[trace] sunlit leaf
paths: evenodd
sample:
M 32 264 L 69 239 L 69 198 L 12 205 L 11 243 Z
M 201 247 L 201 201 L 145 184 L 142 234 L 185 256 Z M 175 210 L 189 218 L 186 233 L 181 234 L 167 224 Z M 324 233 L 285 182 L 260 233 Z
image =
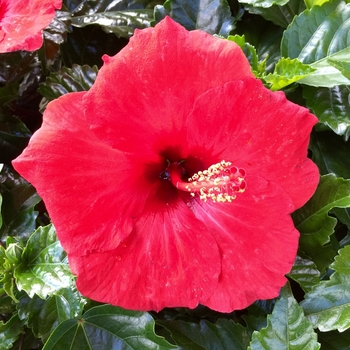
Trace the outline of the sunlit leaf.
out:
M 328 61 L 327 62 L 332 66 L 339 70 L 346 78 L 350 80 L 350 61 L 345 61 L 332 59 L 328 59 Z
M 125 310 L 120 308 L 107 305 L 102 305 L 88 310 L 81 318 L 77 319 L 68 320 L 59 325 L 50 336 L 43 349 L 46 350 L 61 350 L 66 348 L 71 350 L 92 349 L 123 349 L 138 350 L 142 349 L 157 350 L 178 349 L 154 333 L 154 320 L 148 313 Z
M 86 301 L 79 293 L 73 289 L 62 289 L 55 295 L 51 296 L 44 300 L 35 295 L 31 298 L 27 295 L 20 296 L 18 307 L 18 314 L 21 320 L 23 320 L 27 326 L 31 328 L 36 337 L 41 338 L 45 342 L 54 329 L 61 323 L 67 320 L 80 316 L 83 310 L 83 307 Z
M 332 129 L 337 135 L 344 135 L 345 139 L 348 140 L 350 133 L 350 92 L 350 87 L 346 86 L 337 86 L 330 88 L 316 88 L 307 86 L 303 86 L 303 95 L 306 100 L 307 105 L 318 118 L 320 122 Z
M 255 47 L 247 42 L 246 43 L 245 37 L 244 35 L 240 36 L 241 35 L 229 35 L 227 39 L 236 43 L 239 45 L 245 54 L 250 64 L 253 71 L 257 76 L 261 73 L 265 72 L 265 68 L 266 62 L 263 62 L 259 63 L 259 61 L 257 53 Z
M 329 63 L 329 59 L 346 63 L 350 63 L 350 36 L 348 35 L 350 28 L 350 5 L 340 0 L 333 0 L 320 6 L 316 6 L 309 10 L 306 10 L 294 19 L 292 23 L 284 33 L 281 45 L 282 54 L 284 57 L 297 58 L 304 63 L 310 65 L 317 70 L 311 75 L 301 80 L 300 83 L 315 86 L 331 87 L 337 85 L 350 84 L 350 80 L 345 77 L 341 72 Z
M 244 4 L 248 4 L 252 6 L 257 7 L 268 8 L 274 5 L 277 5 L 282 6 L 289 2 L 287 1 L 289 0 L 239 0 L 239 2 Z
M 301 63 L 298 59 L 294 59 L 286 58 L 282 57 L 276 64 L 274 72 L 264 77 L 264 79 L 267 83 L 272 84 L 270 88 L 272 91 L 279 90 L 311 74 L 315 70 L 308 65 Z
M 73 277 L 69 269 L 67 261 L 66 254 L 57 239 L 55 231 L 52 225 L 44 227 L 40 227 L 31 235 L 23 252 L 22 262 L 15 270 L 15 274 L 18 289 L 26 291 L 31 298 L 35 294 L 44 299 L 49 295 L 56 293 L 62 289 L 73 286 L 72 281 Z
M 320 272 L 317 268 L 314 262 L 308 259 L 304 259 L 299 256 L 297 256 L 292 269 L 288 276 L 298 283 L 302 288 L 305 292 L 309 291 L 312 287 L 320 282 Z
M 23 324 L 20 320 L 18 316 L 18 315 L 15 314 L 11 319 L 6 322 L 0 321 L 0 350 L 3 350 L 12 348 L 13 343 L 15 342 L 23 331 Z
M 328 216 L 328 212 L 335 207 L 343 208 L 350 207 L 350 180 L 344 180 L 331 174 L 323 176 L 315 193 L 311 199 L 300 209 L 293 214 L 293 217 L 296 227 L 301 234 L 300 239 L 300 250 L 310 257 L 316 264 L 318 269 L 322 272 L 327 268 L 332 257 L 329 253 L 329 249 L 324 245 L 328 242 L 337 222 L 336 218 Z
M 339 255 L 335 257 L 335 262 L 330 266 L 335 272 L 331 275 L 330 280 L 322 282 L 314 287 L 310 292 L 305 295 L 305 299 L 301 304 L 307 318 L 312 324 L 314 328 L 318 328 L 322 331 L 327 331 L 334 330 L 343 331 L 350 328 L 350 250 L 350 246 L 346 246 L 339 251 Z
M 249 344 L 251 335 L 247 328 L 230 320 L 224 319 L 219 319 L 215 324 L 202 320 L 198 323 L 194 323 L 177 320 L 171 321 L 159 321 L 157 322 L 168 330 L 171 334 L 173 340 L 184 350 L 209 350 L 217 348 L 223 350 L 245 350 Z
M 234 28 L 235 26 L 235 21 L 231 14 L 230 8 L 228 4 L 227 0 L 205 0 L 201 1 L 193 0 L 167 0 L 163 6 L 155 6 L 155 20 L 158 22 L 168 15 L 189 30 L 199 29 L 207 32 L 211 34 L 218 34 L 227 37 Z
M 320 345 L 317 341 L 317 335 L 312 328 L 311 324 L 305 317 L 302 309 L 294 297 L 290 288 L 289 283 L 282 289 L 281 298 L 277 301 L 272 314 L 267 318 L 268 325 L 259 332 L 254 332 L 252 336 L 252 340 L 248 349 L 251 350 L 292 349 L 298 350 L 300 349 L 311 350 L 315 350 L 320 348 Z

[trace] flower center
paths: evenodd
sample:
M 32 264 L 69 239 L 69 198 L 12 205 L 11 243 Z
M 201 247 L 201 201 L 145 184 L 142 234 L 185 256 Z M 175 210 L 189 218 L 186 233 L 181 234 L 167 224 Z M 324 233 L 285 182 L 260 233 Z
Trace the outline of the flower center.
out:
M 214 202 L 231 202 L 236 198 L 237 194 L 245 191 L 246 183 L 244 179 L 245 175 L 245 170 L 232 165 L 232 163 L 223 160 L 219 163 L 212 165 L 206 170 L 195 173 L 192 177 L 187 179 L 189 181 L 183 181 L 183 175 L 185 174 L 185 170 L 181 163 L 177 162 L 169 164 L 166 170 L 167 177 L 177 189 L 188 192 L 193 196 L 197 193 L 199 194 L 199 198 L 205 202 L 210 199 Z

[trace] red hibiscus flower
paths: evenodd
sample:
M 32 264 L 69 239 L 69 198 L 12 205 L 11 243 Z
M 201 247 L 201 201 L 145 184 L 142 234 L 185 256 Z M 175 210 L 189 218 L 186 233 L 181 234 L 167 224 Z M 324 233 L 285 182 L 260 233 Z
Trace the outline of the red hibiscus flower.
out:
M 137 31 L 126 47 L 114 57 L 104 57 L 104 64 L 91 91 L 65 95 L 50 104 L 45 112 L 42 128 L 34 134 L 28 147 L 14 163 L 16 170 L 34 184 L 46 204 L 60 240 L 68 254 L 71 268 L 76 275 L 78 290 L 92 299 L 136 310 L 159 310 L 165 307 L 195 307 L 200 303 L 218 311 L 227 312 L 245 307 L 256 300 L 276 297 L 295 259 L 299 235 L 289 214 L 310 199 L 318 183 L 318 169 L 307 157 L 308 136 L 317 119 L 305 109 L 288 101 L 282 92 L 272 93 L 254 78 L 244 54 L 236 44 L 198 31 L 188 32 L 168 17 L 154 28 Z
M 42 46 L 43 40 L 41 31 L 50 24 L 55 15 L 55 9 L 61 8 L 62 0 L 0 0 L 0 52 L 2 53 L 20 50 L 33 51 L 38 49 Z

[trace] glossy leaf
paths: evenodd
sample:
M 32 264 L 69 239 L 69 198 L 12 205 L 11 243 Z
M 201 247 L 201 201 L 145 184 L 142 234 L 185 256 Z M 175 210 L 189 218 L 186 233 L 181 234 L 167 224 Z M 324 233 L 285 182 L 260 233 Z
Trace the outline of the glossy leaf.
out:
M 198 323 L 194 323 L 177 320 L 169 321 L 159 321 L 157 322 L 168 330 L 171 334 L 173 340 L 184 350 L 209 350 L 217 348 L 223 350 L 229 350 L 233 349 L 238 350 L 245 350 L 249 344 L 250 340 L 250 333 L 245 327 L 230 320 L 224 319 L 219 319 L 215 324 L 202 320 Z
M 336 178 L 333 174 L 322 176 L 318 187 L 312 198 L 300 209 L 293 214 L 293 217 L 296 227 L 301 234 L 300 241 L 300 250 L 310 257 L 316 264 L 321 273 L 327 268 L 332 257 L 329 253 L 328 247 L 324 245 L 329 241 L 337 222 L 336 218 L 328 216 L 328 212 L 335 207 L 343 208 L 350 207 L 350 180 L 345 180 L 341 178 Z
M 15 276 L 17 283 L 18 290 L 25 290 L 31 298 L 35 294 L 44 299 L 49 295 L 59 292 L 61 289 L 73 286 L 72 277 L 67 261 L 66 254 L 57 239 L 54 227 L 50 225 L 45 227 L 40 227 L 31 235 L 23 252 L 22 262 L 15 270 L 14 276 Z
M 1 151 L 0 156 L 0 162 L 5 163 L 10 161 L 19 155 L 27 144 L 31 135 L 30 131 L 27 128 L 22 121 L 6 112 L 0 108 L 0 147 Z M 5 94 L 6 87 L 0 89 L 0 97 L 3 101 L 5 103 L 4 99 L 11 99 L 11 94 L 14 93 L 10 91 L 6 92 L 10 95 Z
M 13 315 L 12 318 L 5 323 L 2 321 L 0 321 L 0 350 L 3 350 L 12 348 L 13 343 L 15 342 L 23 331 L 23 323 L 19 320 L 18 315 Z
M 331 87 L 337 85 L 350 84 L 350 80 L 345 77 L 340 71 L 328 63 L 328 59 L 350 63 L 350 38 L 348 35 L 350 28 L 350 5 L 340 0 L 334 0 L 305 11 L 294 19 L 292 23 L 284 33 L 281 45 L 282 54 L 284 57 L 297 58 L 302 62 L 310 65 L 317 70 L 311 75 L 305 78 L 300 82 L 304 84 L 315 86 Z
M 136 10 L 114 11 L 100 13 L 96 13 L 82 16 L 77 16 L 73 17 L 71 22 L 74 26 L 82 28 L 88 25 L 99 25 L 107 33 L 113 33 L 119 37 L 129 38 L 133 33 L 136 28 L 140 29 L 149 27 L 151 22 L 153 19 L 153 9 L 144 9 L 140 10 L 134 9 Z
M 91 67 L 87 65 L 81 66 L 74 64 L 71 68 L 63 67 L 60 71 L 56 73 L 52 73 L 47 77 L 45 82 L 40 85 L 38 92 L 48 100 L 52 100 L 57 98 L 60 96 L 70 92 L 87 91 L 90 89 L 96 78 L 98 70 L 97 66 Z
M 102 305 L 89 310 L 80 318 L 65 321 L 56 328 L 44 346 L 43 350 L 59 350 L 67 348 L 72 350 L 91 349 L 131 349 L 135 350 L 144 349 L 164 350 L 177 348 L 155 334 L 154 329 L 154 321 L 148 313 L 131 311 L 107 305 Z
M 35 67 L 39 65 L 36 53 L 35 52 L 19 51 L 13 52 L 0 55 L 0 84 L 4 85 L 15 82 L 17 82 L 22 79 L 24 75 L 31 72 Z
M 267 8 L 248 5 L 247 8 L 250 13 L 261 16 L 267 20 L 272 22 L 280 27 L 285 28 L 290 24 L 295 16 L 299 14 L 304 10 L 305 10 L 305 6 L 304 1 L 300 0 L 289 0 L 286 4 L 282 6 L 275 4 Z
M 234 28 L 235 26 L 235 21 L 231 14 L 230 8 L 228 4 L 227 0 L 205 0 L 201 1 L 195 0 L 167 0 L 163 6 L 155 6 L 155 19 L 157 23 L 167 15 L 168 15 L 189 30 L 199 29 L 207 32 L 211 34 L 216 34 L 227 37 Z
M 34 209 L 36 204 L 40 202 L 40 198 L 37 194 L 34 188 L 16 173 L 8 167 L 5 166 L 0 173 L 0 189 L 2 193 L 3 204 L 2 205 L 2 226 L 0 229 L 0 237 L 12 236 L 16 236 L 23 239 L 27 239 L 29 234 L 34 231 L 36 225 L 35 221 L 38 214 Z
M 350 80 L 350 61 L 345 61 L 332 59 L 328 59 L 327 62 L 332 66 L 339 70 L 346 78 Z
M 292 269 L 288 276 L 298 283 L 302 288 L 305 292 L 309 291 L 312 287 L 320 282 L 320 272 L 317 268 L 314 262 L 308 259 L 304 259 L 299 256 L 297 256 Z
M 310 149 L 312 150 L 312 159 L 317 165 L 322 175 L 333 173 L 337 177 L 350 178 L 350 157 L 348 156 L 350 153 L 350 142 L 345 142 L 342 137 L 337 135 L 330 131 L 324 132 L 316 132 L 311 135 Z
M 239 2 L 244 4 L 248 4 L 254 7 L 257 7 L 268 8 L 274 5 L 278 5 L 281 6 L 285 5 L 288 1 L 289 0 L 239 0 Z
M 331 266 L 334 272 L 328 281 L 323 281 L 312 289 L 310 292 L 305 295 L 305 299 L 301 304 L 308 319 L 312 324 L 314 328 L 319 328 L 322 332 L 333 330 L 343 331 L 350 328 L 350 291 L 349 287 L 350 281 L 350 246 L 346 246 L 339 251 L 339 255 L 335 258 L 335 262 Z
M 263 350 L 280 349 L 297 350 L 301 349 L 310 350 L 315 350 L 320 348 L 320 345 L 317 341 L 317 335 L 312 328 L 311 324 L 305 317 L 302 309 L 298 304 L 293 295 L 288 283 L 282 290 L 281 297 L 277 302 L 271 315 L 267 317 L 268 326 L 258 332 L 254 332 L 252 336 L 252 340 L 248 349 L 251 350 Z
M 308 65 L 302 63 L 297 59 L 281 58 L 276 64 L 274 72 L 264 77 L 264 80 L 271 85 L 270 89 L 273 91 L 279 90 L 293 83 L 298 81 L 311 74 L 316 69 L 314 69 Z
M 35 336 L 42 339 L 45 342 L 54 329 L 63 322 L 70 319 L 80 316 L 83 310 L 83 307 L 86 302 L 84 298 L 78 292 L 73 289 L 63 289 L 55 295 L 51 296 L 44 300 L 35 295 L 31 298 L 26 294 L 19 298 L 18 313 L 20 319 L 24 321 L 26 325 L 32 329 Z
M 348 140 L 350 133 L 350 109 L 349 96 L 350 90 L 348 86 L 336 86 L 332 88 L 316 88 L 303 86 L 303 95 L 306 100 L 307 105 L 318 118 L 320 122 L 333 130 L 337 135 L 344 135 L 344 139 Z

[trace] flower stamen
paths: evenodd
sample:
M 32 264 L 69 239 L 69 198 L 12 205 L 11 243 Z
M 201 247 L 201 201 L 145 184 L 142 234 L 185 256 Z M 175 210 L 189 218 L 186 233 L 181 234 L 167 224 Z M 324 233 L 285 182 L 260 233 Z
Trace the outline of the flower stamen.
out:
M 182 180 L 182 176 L 184 173 L 184 168 L 178 163 L 172 163 L 167 168 L 167 173 L 169 174 L 169 178 L 173 185 L 180 190 L 190 192 L 191 196 L 195 196 L 198 192 L 199 198 L 205 202 L 210 199 L 214 202 L 232 202 L 236 197 L 238 193 L 243 193 L 247 187 L 244 178 L 246 174 L 244 169 L 232 165 L 232 163 L 223 160 L 219 163 L 212 165 L 206 170 L 195 173 L 192 177 L 188 178 L 188 182 Z

